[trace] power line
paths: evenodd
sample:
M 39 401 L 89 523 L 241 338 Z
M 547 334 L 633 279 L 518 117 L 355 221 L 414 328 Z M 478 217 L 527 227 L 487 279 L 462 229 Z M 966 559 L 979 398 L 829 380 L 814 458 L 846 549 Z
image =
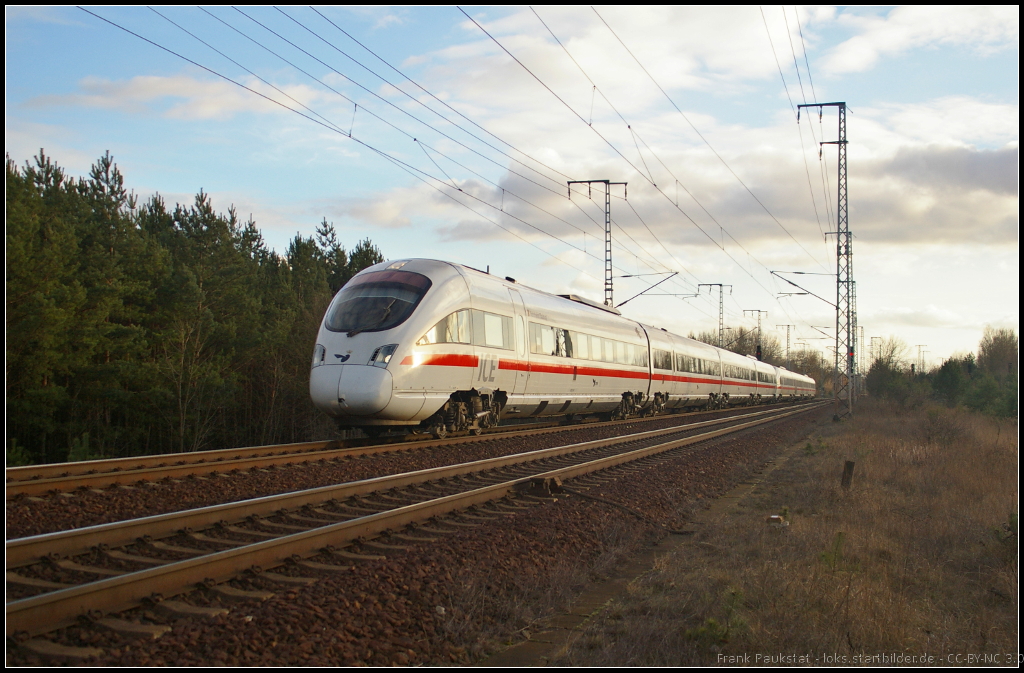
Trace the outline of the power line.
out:
M 559 193 L 531 179 L 496 162 L 477 151 L 455 140 L 421 119 L 395 106 L 350 78 L 296 45 L 268 27 L 239 10 L 235 8 L 237 12 L 264 28 L 300 51 L 304 53 L 349 81 L 387 103 L 428 128 L 450 139 L 486 160 L 523 179 L 554 194 L 558 195 Z M 364 106 L 364 108 L 370 115 L 413 140 L 423 147 L 430 149 L 468 171 L 497 188 L 502 190 L 503 194 L 507 193 L 561 222 L 580 231 L 585 234 L 579 227 L 557 216 L 516 193 L 489 180 L 477 172 L 465 166 L 451 157 L 428 145 L 426 145 L 409 133 L 371 111 Z M 224 20 L 203 9 L 204 12 L 237 33 L 289 65 L 313 80 L 357 107 L 358 103 L 300 67 L 283 56 L 241 31 Z M 593 223 L 598 226 L 597 221 L 578 204 L 573 201 L 573 205 L 578 209 Z M 635 258 L 639 259 L 634 252 L 619 244 L 619 247 Z M 294 22 L 306 29 L 307 31 L 312 32 L 292 17 L 288 17 Z M 588 255 L 599 260 L 600 258 L 594 255 Z M 350 60 L 357 61 L 346 54 Z M 428 158 L 433 160 L 428 153 Z M 389 82 L 390 86 L 395 86 Z
M 531 10 L 536 17 L 592 86 L 594 92 L 600 92 L 603 99 L 616 114 L 630 132 L 636 145 L 637 138 L 659 162 L 673 178 L 677 184 L 681 185 L 702 210 L 717 224 L 719 224 L 706 208 L 696 199 L 665 163 L 632 127 L 631 125 L 608 98 L 600 89 L 586 71 L 572 55 L 566 47 L 532 6 Z M 631 204 L 631 208 L 652 236 L 683 270 L 693 276 L 654 233 Z M 656 187 L 652 173 L 644 161 L 645 166 L 648 170 L 648 180 Z M 643 157 L 637 144 L 637 150 L 643 162 Z M 678 201 L 674 204 L 678 207 Z M 592 122 L 588 125 L 593 126 Z
M 353 141 L 408 171 L 419 173 L 443 184 L 447 183 L 365 142 L 347 134 L 336 126 L 327 124 L 271 98 L 235 80 L 155 42 L 129 29 L 80 6 L 81 10 L 105 22 L 224 80 L 248 91 L 268 101 Z M 480 217 L 523 240 L 546 254 L 586 275 L 590 274 L 533 244 L 506 228 L 484 216 Z M 575 247 L 517 217 L 510 215 L 509 216 L 571 247 Z M 461 191 L 465 195 L 493 208 L 494 206 L 467 192 Z M 475 213 L 475 211 L 456 199 L 450 194 L 442 190 L 437 190 Z
M 422 86 L 417 82 L 391 64 L 338 25 L 314 7 L 309 7 L 326 21 L 378 60 L 414 86 L 422 91 L 434 100 L 504 145 L 528 158 L 552 172 L 566 179 L 571 179 L 571 177 L 544 163 L 501 138 L 444 101 Z M 524 163 L 519 162 L 524 166 L 530 169 L 560 185 L 561 182 L 548 177 Z M 501 151 L 463 129 L 461 129 L 496 150 Z M 377 75 L 397 90 L 406 93 L 392 83 Z M 414 97 L 409 96 L 413 101 L 421 102 Z M 518 162 L 514 157 L 509 158 Z M 446 121 L 452 122 L 443 116 Z M 353 59 L 357 63 L 362 64 Z M 428 107 L 432 111 L 437 112 Z
M 805 167 L 805 171 L 813 208 L 815 213 L 817 224 L 826 248 L 826 257 L 829 258 L 827 240 L 820 222 L 820 217 L 818 213 L 806 157 L 806 150 L 803 143 L 802 130 L 799 124 L 799 114 L 792 100 L 774 45 L 763 9 L 759 8 L 773 55 L 788 99 L 797 121 L 797 129 L 801 145 L 801 154 Z M 801 94 L 806 104 L 806 98 L 800 81 Z M 793 54 L 794 64 L 796 66 L 795 50 Z M 799 70 L 797 69 L 798 81 L 799 79 Z M 792 50 L 792 42 L 790 38 L 790 45 Z M 788 31 L 788 19 L 787 21 L 787 33 Z M 784 19 L 785 11 L 783 6 Z
M 532 202 L 516 193 L 489 180 L 477 172 L 470 169 L 439 150 L 428 145 L 419 140 L 411 134 L 398 127 L 392 123 L 369 110 L 364 105 L 364 108 L 370 115 L 389 126 L 396 131 L 406 136 L 424 148 L 430 149 L 468 171 L 497 188 L 502 190 L 541 211 L 559 221 L 582 232 L 583 231 L 571 223 L 538 206 Z M 354 105 L 358 105 L 355 101 L 306 71 L 268 47 L 231 25 L 219 17 L 209 13 L 204 9 L 203 11 L 229 28 L 233 30 L 278 58 L 305 75 Z M 246 14 L 236 9 L 240 13 L 259 25 L 265 28 L 293 46 L 294 46 L 316 60 L 336 73 L 352 82 L 366 91 L 368 90 L 327 64 L 313 56 L 293 43 L 289 41 Z M 406 112 L 405 113 L 428 128 L 444 135 L 450 139 L 450 137 L 445 135 L 429 124 Z M 556 194 L 554 191 L 513 171 L 509 171 L 513 174 Z M 500 167 L 504 169 L 505 167 L 470 148 L 466 148 Z M 595 259 L 601 259 L 595 256 Z M 428 158 L 432 159 L 428 154 Z
M 433 188 L 484 219 L 505 231 L 513 235 L 548 255 L 584 274 L 593 278 L 589 273 L 542 249 L 513 231 L 488 218 L 461 201 L 448 191 L 428 182 L 422 176 L 442 185 L 448 185 L 445 181 L 415 167 L 357 138 L 353 137 L 351 130 L 347 133 L 338 125 L 326 119 L 308 107 L 301 106 L 312 114 L 320 117 L 324 122 L 317 119 L 268 96 L 258 91 L 197 62 L 140 35 L 101 16 L 83 8 L 79 8 L 87 13 L 144 41 L 183 60 L 224 80 L 259 96 L 267 101 L 287 110 L 295 113 L 323 127 L 328 130 L 348 138 L 379 155 L 399 167 L 413 175 Z M 509 216 L 525 225 L 535 229 L 541 233 L 552 238 L 561 243 L 568 246 L 580 250 L 578 248 L 560 238 L 541 229 L 522 219 L 507 213 L 503 213 Z M 257 76 L 253 72 L 214 48 L 215 51 L 267 84 L 286 97 L 300 105 L 295 99 Z M 462 192 L 467 196 L 479 202 L 484 205 L 500 210 L 500 208 L 477 197 L 473 194 L 466 192 Z M 373 116 L 377 119 L 383 122 L 392 128 L 401 132 L 402 131 L 380 116 L 368 111 Z M 356 106 L 359 104 L 337 91 L 334 92 L 339 95 Z M 413 142 L 419 142 L 417 139 L 413 138 Z M 212 46 L 204 42 L 207 46 L 212 48 Z M 456 161 L 455 163 L 465 168 Z M 455 189 L 459 189 L 456 184 Z M 443 153 L 437 152 L 443 156 Z
M 660 192 L 667 197 L 652 180 L 643 175 L 643 172 L 606 138 L 589 123 L 574 109 L 542 80 L 529 68 L 516 57 L 482 26 L 459 6 L 460 11 L 509 56 L 581 121 L 586 124 L 616 153 L 624 160 L 639 174 L 647 179 Z M 702 228 L 683 211 L 679 209 L 695 226 L 703 232 Z M 709 235 L 709 240 L 714 241 Z
M 638 167 L 595 128 L 589 123 L 534 73 L 475 20 L 460 7 L 460 11 L 511 58 L 534 78 L 581 121 L 586 124 L 614 151 L 642 177 L 647 178 Z M 758 285 L 768 293 L 768 289 L 746 269 L 736 261 L 728 251 L 712 237 L 684 211 L 677 205 L 673 203 L 671 198 L 660 188 L 654 182 L 649 183 L 671 203 L 695 226 L 713 243 L 718 247 L 745 273 Z M 744 249 L 748 256 L 753 257 L 750 253 Z
M 774 215 L 753 192 L 702 134 L 697 129 L 661 86 L 611 27 L 592 5 L 591 8 L 602 22 L 658 88 L 701 139 L 759 205 L 787 234 L 815 263 L 819 263 Z

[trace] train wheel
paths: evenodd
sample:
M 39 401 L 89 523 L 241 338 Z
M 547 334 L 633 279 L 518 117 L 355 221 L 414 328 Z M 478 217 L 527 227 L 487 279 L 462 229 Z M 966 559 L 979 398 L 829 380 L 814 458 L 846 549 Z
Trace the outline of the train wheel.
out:
M 432 435 L 435 439 L 444 439 L 448 436 L 447 428 L 443 425 L 437 425 L 432 427 L 430 431 Z
M 482 434 L 482 428 L 476 427 L 472 428 L 470 428 L 469 433 L 474 436 L 478 436 Z

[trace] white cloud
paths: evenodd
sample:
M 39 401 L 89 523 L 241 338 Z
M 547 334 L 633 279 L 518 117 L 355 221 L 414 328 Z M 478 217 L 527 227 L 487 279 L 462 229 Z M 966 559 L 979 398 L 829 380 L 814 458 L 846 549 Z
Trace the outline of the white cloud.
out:
M 983 53 L 990 53 L 1003 48 L 1015 46 L 1019 38 L 1019 6 L 998 6 L 994 7 L 921 5 L 894 8 L 884 17 L 846 13 L 840 14 L 839 21 L 860 30 L 859 34 L 847 40 L 835 48 L 824 61 L 824 69 L 831 74 L 865 71 L 874 66 L 882 57 L 895 55 L 916 48 L 952 45 L 973 47 Z
M 925 145 L 981 145 L 989 147 L 1002 147 L 1019 140 L 1019 105 L 1015 103 L 1003 103 L 991 102 L 968 96 L 948 96 L 917 103 L 891 103 L 873 107 L 859 107 L 848 117 L 851 141 L 857 135 L 860 142 L 851 144 L 851 152 L 856 151 L 858 145 L 880 154 L 889 155 L 902 145 L 910 143 Z
M 80 93 L 36 96 L 24 104 L 29 107 L 66 106 L 82 106 L 117 110 L 129 114 L 144 114 L 156 112 L 168 118 L 191 120 L 228 120 L 239 114 L 257 112 L 291 114 L 284 108 L 226 81 L 196 78 L 188 75 L 170 76 L 140 76 L 125 80 L 109 80 L 97 77 L 87 77 L 78 82 Z M 251 89 L 289 108 L 299 109 L 297 102 L 307 106 L 312 106 L 328 98 L 325 92 L 303 85 L 279 85 L 286 96 L 254 78 L 249 77 L 240 81 Z M 328 99 L 333 104 L 336 99 Z

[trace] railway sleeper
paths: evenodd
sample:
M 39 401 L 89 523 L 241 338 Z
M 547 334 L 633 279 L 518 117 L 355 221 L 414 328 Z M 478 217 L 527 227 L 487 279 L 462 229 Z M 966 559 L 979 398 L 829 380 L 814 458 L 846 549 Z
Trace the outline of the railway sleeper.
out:
M 265 526 L 271 528 L 278 528 L 286 531 L 297 532 L 307 531 L 311 529 L 311 527 L 280 523 L 260 519 L 257 521 L 258 525 Z
M 170 619 L 181 619 L 195 617 L 213 618 L 226 615 L 230 613 L 229 609 L 221 607 L 209 607 L 197 606 L 177 600 L 162 600 L 154 605 L 154 610 L 166 617 Z
M 197 556 L 208 554 L 208 551 L 192 548 L 178 546 L 165 543 L 158 541 L 146 541 L 147 544 L 155 549 L 182 554 Z
M 391 534 L 392 538 L 402 541 L 418 543 L 435 543 L 439 541 L 439 538 L 423 537 L 401 533 Z
M 66 646 L 45 639 L 35 638 L 19 644 L 25 650 L 48 661 L 81 661 L 90 657 L 100 656 L 105 652 L 99 648 Z
M 327 553 L 333 556 L 344 560 L 361 562 L 385 560 L 386 557 L 381 555 L 365 554 L 331 548 L 327 548 Z
M 352 518 L 351 516 L 340 512 L 334 512 L 321 508 L 313 508 L 311 511 L 322 516 L 329 517 L 335 520 L 348 520 Z
M 111 617 L 103 617 L 92 621 L 94 625 L 113 631 L 124 637 L 154 640 L 158 639 L 171 630 L 171 626 L 159 624 L 148 624 Z
M 347 565 L 341 565 L 324 563 L 308 560 L 299 560 L 294 561 L 295 565 L 312 570 L 332 572 L 351 572 L 351 567 Z M 302 578 L 305 579 L 313 579 L 311 578 Z
M 421 532 L 429 534 L 440 535 L 448 535 L 457 532 L 457 530 L 446 530 L 438 528 L 431 526 L 419 526 L 415 529 L 417 532 Z
M 51 581 L 38 578 L 23 576 L 11 571 L 7 571 L 6 576 L 6 582 L 35 588 L 50 589 L 56 590 L 70 588 L 76 585 L 71 584 Z
M 276 572 L 260 572 L 254 576 L 260 579 L 275 583 L 294 585 L 307 586 L 314 584 L 318 581 L 315 577 L 295 576 L 284 575 Z
M 102 576 L 113 577 L 129 574 L 128 571 L 116 570 L 87 565 L 83 565 L 67 559 L 55 560 L 52 563 L 57 567 L 62 569 Z
M 379 540 L 368 540 L 360 542 L 361 546 L 371 549 L 386 552 L 402 552 L 410 550 L 414 548 L 408 546 L 392 544 Z
M 103 550 L 104 555 L 112 559 L 119 560 L 128 561 L 140 564 L 157 566 L 164 565 L 173 561 L 170 561 L 161 559 L 123 552 L 118 550 Z
M 206 587 L 208 591 L 225 600 L 238 602 L 247 601 L 254 601 L 263 602 L 272 598 L 275 594 L 272 592 L 264 590 L 253 590 L 239 589 L 226 584 L 217 584 L 215 585 Z
M 246 542 L 212 537 L 199 533 L 193 533 L 187 533 L 187 537 L 195 541 L 211 544 L 217 544 L 232 547 L 240 547 L 251 543 Z
M 446 525 L 457 527 L 477 527 L 483 524 L 480 522 L 467 522 L 457 521 L 450 519 L 445 519 L 445 520 L 437 522 Z
M 237 526 L 226 526 L 223 530 L 240 535 L 246 535 L 268 539 L 279 537 L 279 534 L 242 528 Z

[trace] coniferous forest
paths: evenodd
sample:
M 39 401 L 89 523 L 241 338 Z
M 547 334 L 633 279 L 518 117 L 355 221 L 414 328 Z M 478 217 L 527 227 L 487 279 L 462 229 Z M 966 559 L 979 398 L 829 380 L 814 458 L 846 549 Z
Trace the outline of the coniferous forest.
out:
M 219 213 L 201 190 L 192 204 L 168 206 L 158 194 L 140 204 L 108 153 L 94 164 L 87 178 L 72 178 L 41 151 L 34 161 L 20 167 L 6 158 L 6 325 L 7 465 L 42 463 L 311 440 L 330 433 L 329 421 L 312 406 L 308 393 L 309 365 L 321 317 L 334 293 L 361 269 L 384 259 L 368 238 L 346 251 L 326 218 L 310 239 L 297 234 L 283 256 L 268 248 L 254 220 L 241 221 L 233 208 Z

